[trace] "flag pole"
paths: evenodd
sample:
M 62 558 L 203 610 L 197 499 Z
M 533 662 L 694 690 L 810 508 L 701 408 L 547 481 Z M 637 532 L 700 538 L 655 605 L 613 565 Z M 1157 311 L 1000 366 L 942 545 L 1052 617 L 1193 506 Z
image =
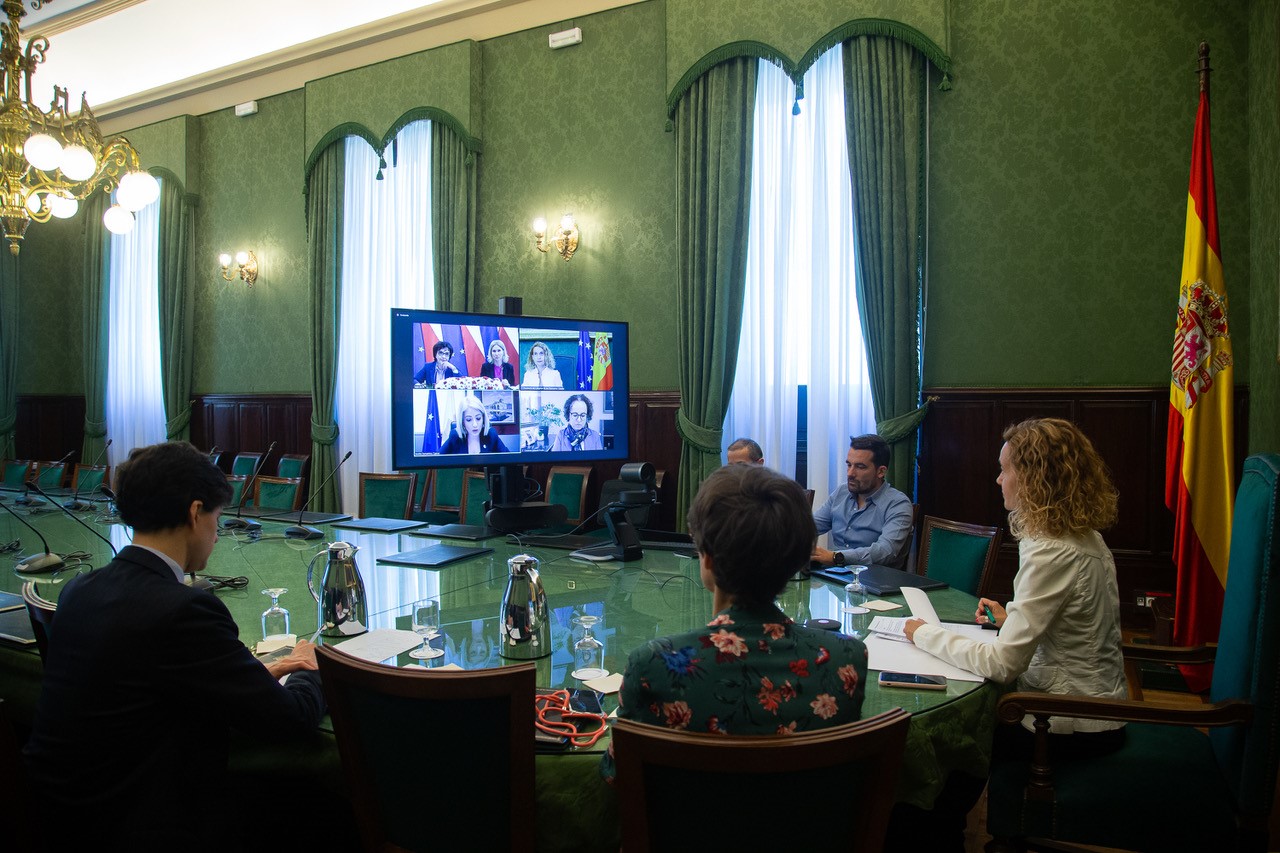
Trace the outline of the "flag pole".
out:
M 1209 75 L 1211 70 L 1209 62 L 1209 53 L 1210 49 L 1207 42 L 1201 42 L 1199 46 L 1199 66 L 1197 71 L 1200 81 L 1200 92 L 1206 95 L 1209 93 Z

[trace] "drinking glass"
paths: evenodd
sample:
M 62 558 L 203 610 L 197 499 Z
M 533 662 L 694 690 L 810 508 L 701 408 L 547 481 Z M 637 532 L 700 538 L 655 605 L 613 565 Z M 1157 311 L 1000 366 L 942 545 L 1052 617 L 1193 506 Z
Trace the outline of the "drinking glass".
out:
M 576 667 L 570 674 L 574 679 L 585 680 L 603 677 L 609 673 L 603 667 L 603 644 L 592 635 L 592 627 L 600 620 L 595 616 L 583 614 L 575 617 L 571 620 L 573 624 L 582 626 L 584 636 L 574 644 L 575 663 Z
M 285 588 L 269 588 L 262 590 L 262 594 L 270 596 L 272 605 L 261 615 L 261 623 L 264 641 L 290 634 L 290 617 L 289 612 L 278 604 L 278 599 L 289 591 Z
M 426 599 L 414 603 L 412 622 L 414 632 L 423 637 L 422 646 L 409 652 L 410 657 L 419 660 L 433 659 L 444 655 L 444 650 L 429 646 L 430 641 L 440 635 L 440 602 L 435 599 Z
M 843 609 L 847 613 L 858 615 L 869 613 L 869 609 L 865 607 L 866 591 L 860 580 L 861 573 L 868 567 L 864 565 L 855 565 L 850 567 L 853 573 L 853 581 L 846 585 L 846 602 Z

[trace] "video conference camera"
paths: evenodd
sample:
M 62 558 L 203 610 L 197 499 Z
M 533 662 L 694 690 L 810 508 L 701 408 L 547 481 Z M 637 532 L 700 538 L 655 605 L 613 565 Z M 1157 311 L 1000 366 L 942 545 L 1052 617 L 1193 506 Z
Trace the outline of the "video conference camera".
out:
M 623 465 L 618 478 L 629 484 L 637 484 L 640 488 L 631 488 L 618 492 L 612 505 L 625 508 L 634 508 L 652 505 L 657 502 L 656 477 L 656 470 L 652 464 L 647 462 L 636 462 Z

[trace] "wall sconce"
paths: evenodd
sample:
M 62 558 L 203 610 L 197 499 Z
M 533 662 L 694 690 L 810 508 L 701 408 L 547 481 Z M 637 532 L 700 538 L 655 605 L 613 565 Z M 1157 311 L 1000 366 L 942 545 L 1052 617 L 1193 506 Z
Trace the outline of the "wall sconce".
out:
M 565 213 L 561 218 L 559 228 L 552 237 L 548 240 L 547 225 L 545 218 L 540 217 L 534 220 L 532 225 L 534 233 L 536 248 L 540 251 L 546 253 L 552 245 L 567 263 L 578 247 L 579 239 L 579 232 L 572 213 Z
M 234 260 L 238 269 L 234 271 L 230 270 L 232 263 L 232 255 L 225 253 L 220 254 L 219 259 L 223 278 L 227 281 L 232 281 L 234 275 L 238 274 L 239 278 L 247 283 L 251 287 L 256 280 L 258 273 L 258 262 L 253 252 L 240 251 L 236 253 Z

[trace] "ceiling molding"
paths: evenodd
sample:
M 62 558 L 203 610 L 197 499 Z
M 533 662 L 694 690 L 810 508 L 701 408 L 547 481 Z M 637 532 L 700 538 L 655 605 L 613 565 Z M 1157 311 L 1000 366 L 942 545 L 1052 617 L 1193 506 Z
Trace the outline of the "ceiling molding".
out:
M 58 13 L 32 23 L 30 27 L 24 26 L 20 28 L 25 39 L 34 36 L 51 37 L 107 16 L 146 1 L 144 0 L 102 0 L 102 1 L 73 9 L 64 13 Z M 54 0 L 46 0 L 47 4 Z

